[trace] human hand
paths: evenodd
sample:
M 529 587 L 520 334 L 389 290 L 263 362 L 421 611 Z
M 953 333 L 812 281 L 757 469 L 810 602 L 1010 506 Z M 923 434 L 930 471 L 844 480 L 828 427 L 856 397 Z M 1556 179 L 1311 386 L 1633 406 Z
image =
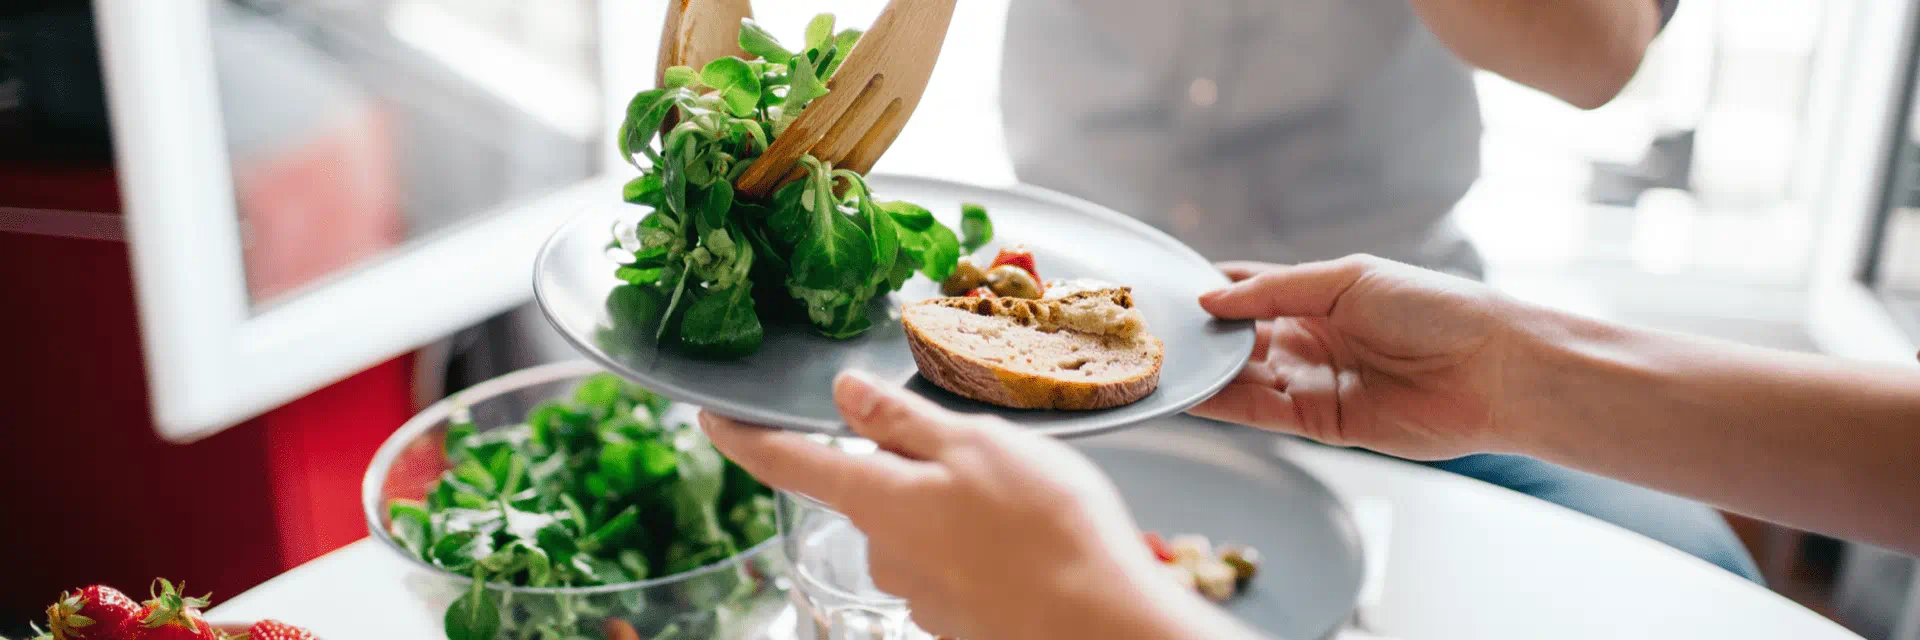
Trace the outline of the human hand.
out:
M 1221 268 L 1237 284 L 1203 295 L 1200 304 L 1216 317 L 1259 320 L 1257 345 L 1244 370 L 1227 388 L 1192 411 L 1196 415 L 1296 434 L 1333 445 L 1358 446 L 1413 459 L 1442 459 L 1502 448 L 1501 404 L 1506 395 L 1508 362 L 1516 348 L 1511 323 L 1523 313 L 1521 307 L 1475 282 L 1369 256 L 1287 267 L 1261 263 L 1228 263 Z
M 880 453 L 856 455 L 816 443 L 799 434 L 749 426 L 703 411 L 700 419 L 716 448 L 768 485 L 814 497 L 847 517 L 867 537 L 870 572 L 877 588 L 908 600 L 914 621 L 928 632 L 950 637 L 999 639 L 1085 637 L 1227 637 L 1238 634 L 1195 634 L 1195 625 L 1232 623 L 1160 573 L 1133 520 L 1111 482 L 1086 458 L 1063 443 L 990 417 L 957 415 L 911 394 L 879 385 L 864 375 L 849 372 L 835 381 L 835 399 L 853 432 L 878 444 Z

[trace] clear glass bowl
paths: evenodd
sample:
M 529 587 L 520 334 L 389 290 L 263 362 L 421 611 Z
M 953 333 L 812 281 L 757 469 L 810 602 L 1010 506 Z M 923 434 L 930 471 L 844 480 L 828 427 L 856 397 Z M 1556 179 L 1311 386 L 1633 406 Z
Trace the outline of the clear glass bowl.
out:
M 786 606 L 787 568 L 777 536 L 728 559 L 687 572 L 632 583 L 574 588 L 528 588 L 490 582 L 484 591 L 504 616 L 499 638 L 608 638 L 622 640 L 734 638 L 758 638 Z M 483 382 L 430 406 L 401 427 L 379 449 L 363 480 L 363 507 L 371 536 L 403 560 L 418 568 L 408 586 L 421 605 L 438 615 L 471 587 L 471 578 L 446 571 L 413 555 L 389 534 L 388 504 L 395 499 L 419 500 L 448 467 L 442 445 L 451 415 L 464 408 L 480 431 L 517 424 L 540 402 L 568 395 L 580 380 L 604 371 L 588 362 L 565 362 L 526 369 Z

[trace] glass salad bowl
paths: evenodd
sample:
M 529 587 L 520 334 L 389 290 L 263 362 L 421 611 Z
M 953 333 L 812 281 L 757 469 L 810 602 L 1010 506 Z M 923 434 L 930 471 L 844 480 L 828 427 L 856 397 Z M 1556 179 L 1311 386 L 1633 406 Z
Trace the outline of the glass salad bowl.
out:
M 613 517 L 584 515 L 572 497 L 568 507 L 581 524 L 571 530 L 580 540 L 552 541 L 548 534 L 567 529 L 568 508 L 547 513 L 499 506 L 524 503 L 533 486 L 478 504 L 464 496 L 462 506 L 499 510 L 501 527 L 490 539 L 510 539 L 508 543 L 480 542 L 496 548 L 473 551 L 473 536 L 463 537 L 458 530 L 485 526 L 450 522 L 480 511 L 443 508 L 430 514 L 422 505 L 443 477 L 468 479 L 474 449 L 464 449 L 461 470 L 450 462 L 449 435 L 463 443 L 511 437 L 538 407 L 557 399 L 573 398 L 577 388 L 603 370 L 586 362 L 566 362 L 525 369 L 473 386 L 425 409 L 395 432 L 378 451 L 363 480 L 363 506 L 371 537 L 420 570 L 410 575 L 408 589 L 425 609 L 444 613 L 450 640 L 607 638 L 617 640 L 759 638 L 786 607 L 787 568 L 777 535 L 729 556 L 699 555 L 669 561 L 694 568 L 645 571 L 646 579 L 580 587 L 524 587 L 489 579 L 476 585 L 472 572 L 455 572 L 423 558 L 421 553 L 471 553 L 474 568 L 511 572 L 526 581 L 536 563 L 547 575 L 586 575 L 597 568 L 617 577 L 629 558 L 593 560 L 589 540 Z M 687 429 L 681 438 L 698 438 L 698 446 L 711 447 L 691 424 L 691 406 L 655 407 L 661 429 Z M 538 464 L 506 475 L 553 473 Z M 661 535 L 649 529 L 629 528 L 630 535 Z M 487 556 L 510 548 L 519 555 Z M 669 527 L 671 536 L 685 536 L 680 529 Z M 556 558 L 577 548 L 574 558 Z M 452 505 L 442 496 L 435 504 Z

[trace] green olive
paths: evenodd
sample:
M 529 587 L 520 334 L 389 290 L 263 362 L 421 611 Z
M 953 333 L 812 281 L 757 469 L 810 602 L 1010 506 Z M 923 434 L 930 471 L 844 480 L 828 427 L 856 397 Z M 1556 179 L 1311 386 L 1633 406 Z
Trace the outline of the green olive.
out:
M 963 256 L 959 259 L 953 272 L 942 284 L 942 293 L 947 296 L 963 296 L 987 283 L 987 274 L 976 265 L 970 257 Z
M 1250 547 L 1238 546 L 1231 546 L 1221 552 L 1221 560 L 1233 568 L 1235 572 L 1236 583 L 1243 586 L 1254 577 L 1257 572 L 1260 559 L 1258 551 Z
M 987 278 L 988 285 L 995 294 L 1004 297 L 1032 299 L 1042 298 L 1042 289 L 1040 284 L 1032 274 L 1017 266 L 1007 264 L 996 267 L 989 272 Z

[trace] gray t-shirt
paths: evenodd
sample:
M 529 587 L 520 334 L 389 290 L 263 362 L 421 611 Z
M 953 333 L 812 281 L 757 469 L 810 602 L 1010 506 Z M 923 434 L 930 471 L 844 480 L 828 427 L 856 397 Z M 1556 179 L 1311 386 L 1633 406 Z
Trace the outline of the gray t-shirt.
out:
M 1481 120 L 1470 69 L 1431 35 L 1404 0 L 1013 0 L 1008 17 L 1001 100 L 1009 146 L 1019 179 L 1085 198 L 1147 221 L 1215 259 L 1251 259 L 1287 263 L 1365 252 L 1470 275 L 1479 273 L 1479 258 L 1449 220 L 1449 213 L 1479 175 Z M 1669 16 L 1676 0 L 1659 0 Z

